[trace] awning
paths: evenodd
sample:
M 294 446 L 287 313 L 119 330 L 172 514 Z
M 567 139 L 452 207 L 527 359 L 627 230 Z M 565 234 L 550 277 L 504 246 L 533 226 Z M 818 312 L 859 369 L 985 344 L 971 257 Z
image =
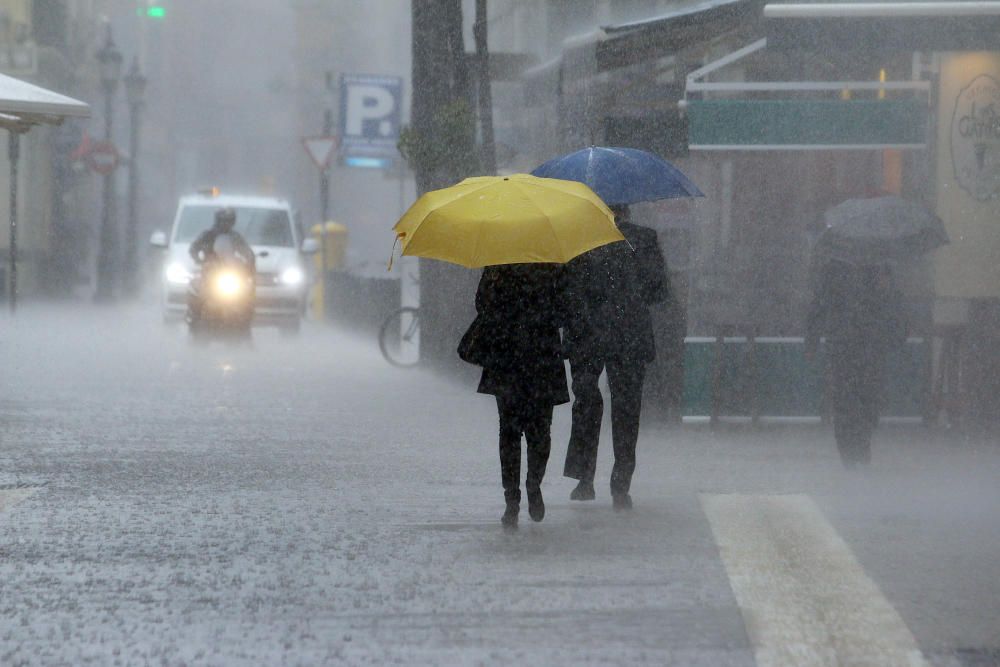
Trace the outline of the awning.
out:
M 85 103 L 19 79 L 0 74 L 0 128 L 20 132 L 27 131 L 31 126 L 44 123 L 58 124 L 66 117 L 89 117 L 91 108 Z
M 921 149 L 926 147 L 929 123 L 927 96 L 930 92 L 930 82 L 921 80 L 835 81 L 706 81 L 708 77 L 739 61 L 767 48 L 769 43 L 766 37 L 724 56 L 690 73 L 686 79 L 685 104 L 689 120 L 689 149 L 694 150 L 848 150 L 895 148 Z M 690 99 L 691 94 L 699 96 L 721 94 L 722 98 Z M 853 93 L 875 96 L 870 98 L 853 99 Z M 840 93 L 843 99 L 830 99 L 830 93 Z M 734 94 L 746 95 L 742 98 L 732 98 Z M 752 97 L 764 93 L 766 98 Z
M 875 2 L 855 1 L 771 2 L 764 8 L 768 45 L 776 49 L 819 51 L 829 50 L 844 51 L 955 51 L 1000 50 L 1000 2 L 960 0 L 950 2 L 932 1 L 887 1 Z
M 709 20 L 716 20 L 724 14 L 729 13 L 737 9 L 737 5 L 744 4 L 743 0 L 706 0 L 699 2 L 689 3 L 688 6 L 682 6 L 668 13 L 646 19 L 610 26 L 603 27 L 604 31 L 610 35 L 637 30 L 652 29 L 670 26 L 678 26 L 683 23 L 702 22 Z
M 703 0 L 684 4 L 673 11 L 644 20 L 602 27 L 605 37 L 597 46 L 598 70 L 607 70 L 632 65 L 659 57 L 673 55 L 693 45 L 704 43 L 716 36 L 745 25 L 759 16 L 765 0 Z
M 0 127 L 9 131 L 8 157 L 10 165 L 10 191 L 9 202 L 10 206 L 8 259 L 9 305 L 11 312 L 16 311 L 18 292 L 17 272 L 18 260 L 17 236 L 18 192 L 18 166 L 20 151 L 20 135 L 38 124 L 60 124 L 65 117 L 89 117 L 91 108 L 85 103 L 13 77 L 0 74 Z

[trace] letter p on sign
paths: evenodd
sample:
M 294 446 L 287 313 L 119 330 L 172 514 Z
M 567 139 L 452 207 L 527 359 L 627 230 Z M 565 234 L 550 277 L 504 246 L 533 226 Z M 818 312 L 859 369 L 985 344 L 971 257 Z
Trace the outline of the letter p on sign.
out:
M 386 118 L 394 111 L 395 101 L 391 93 L 383 87 L 364 85 L 357 85 L 349 88 L 347 100 L 347 119 L 346 133 L 357 136 L 367 136 L 371 131 L 366 132 L 366 123 L 375 123 L 374 130 L 379 137 L 387 137 L 393 134 L 393 123 Z
M 402 80 L 398 77 L 367 75 L 341 75 L 341 118 L 342 146 L 347 149 L 346 154 L 351 155 L 353 148 L 367 155 L 395 155 L 401 120 L 401 102 Z

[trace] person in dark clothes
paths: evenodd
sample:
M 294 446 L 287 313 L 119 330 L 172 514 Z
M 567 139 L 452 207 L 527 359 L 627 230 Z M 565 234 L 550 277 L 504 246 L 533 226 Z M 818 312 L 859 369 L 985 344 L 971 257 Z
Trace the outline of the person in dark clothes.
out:
M 870 463 L 872 435 L 879 421 L 887 357 L 891 350 L 905 343 L 907 328 L 902 308 L 902 297 L 888 265 L 857 266 L 844 262 L 830 260 L 822 265 L 807 321 L 806 353 L 810 358 L 816 353 L 821 335 L 826 337 L 831 374 L 834 432 L 840 457 L 846 468 Z
M 216 243 L 221 238 L 227 238 L 226 246 L 233 255 L 253 270 L 255 269 L 255 254 L 250 246 L 242 236 L 234 230 L 236 222 L 236 212 L 231 208 L 222 208 L 215 213 L 213 226 L 199 235 L 189 246 L 189 254 L 199 266 L 212 258 L 216 253 Z
M 226 207 L 215 211 L 213 226 L 199 235 L 189 246 L 189 254 L 198 266 L 207 267 L 217 260 L 239 262 L 253 275 L 256 270 L 256 257 L 252 248 L 243 237 L 234 229 L 237 219 L 236 211 L 232 208 Z M 200 322 L 203 304 L 202 284 L 204 272 L 191 281 L 188 296 L 187 322 L 192 323 Z
M 665 301 L 670 290 L 666 264 L 654 230 L 632 224 L 628 207 L 612 207 L 619 227 L 626 240 L 599 248 L 575 259 L 567 265 L 567 291 L 569 310 L 565 331 L 565 349 L 570 365 L 574 398 L 571 435 L 563 475 L 580 481 L 570 496 L 574 501 L 595 499 L 594 481 L 604 399 L 597 383 L 601 373 L 607 369 L 611 398 L 612 437 L 615 461 L 611 476 L 611 492 L 615 509 L 631 509 L 630 486 L 635 467 L 645 367 L 656 356 L 650 306 Z
M 489 266 L 484 269 L 476 295 L 477 317 L 459 345 L 459 354 L 465 360 L 483 367 L 478 393 L 495 395 L 499 417 L 499 450 L 506 509 L 501 520 L 506 529 L 516 528 L 520 509 L 521 435 L 527 441 L 527 470 L 525 486 L 530 517 L 536 522 L 544 519 L 545 509 L 541 488 L 551 448 L 550 431 L 554 406 L 569 402 L 569 397 L 559 331 L 564 313 L 561 290 L 562 266 L 543 264 Z

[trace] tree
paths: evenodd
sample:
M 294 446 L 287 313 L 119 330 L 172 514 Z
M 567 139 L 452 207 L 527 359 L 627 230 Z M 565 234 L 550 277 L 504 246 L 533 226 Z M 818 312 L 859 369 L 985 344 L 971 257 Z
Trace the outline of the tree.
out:
M 412 0 L 412 95 L 411 124 L 401 135 L 400 150 L 415 173 L 419 193 L 449 185 L 476 171 L 478 167 L 475 142 L 475 118 L 471 104 L 471 87 L 463 35 L 463 17 L 461 0 Z
M 414 171 L 419 194 L 451 185 L 480 170 L 476 145 L 475 114 L 473 110 L 468 59 L 464 49 L 462 0 L 412 0 L 412 90 L 411 125 L 401 132 L 400 151 Z M 440 262 L 420 261 L 421 300 L 421 357 L 439 366 L 457 362 L 455 350 L 463 329 L 470 319 L 477 273 Z
M 496 172 L 496 154 L 493 123 L 493 116 L 488 41 L 488 29 L 487 0 L 476 0 L 476 10 L 474 28 L 474 37 L 476 49 L 479 109 L 482 142 L 481 151 L 481 165 L 483 172 L 493 176 Z

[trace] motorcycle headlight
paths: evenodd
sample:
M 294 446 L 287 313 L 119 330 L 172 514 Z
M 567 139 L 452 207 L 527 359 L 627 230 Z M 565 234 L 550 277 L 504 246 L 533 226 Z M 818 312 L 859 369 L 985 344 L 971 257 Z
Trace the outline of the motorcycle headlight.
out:
M 168 282 L 176 284 L 188 284 L 192 277 L 191 272 L 183 265 L 179 263 L 172 263 L 166 267 L 165 275 Z
M 215 289 L 220 296 L 227 297 L 232 297 L 237 295 L 243 290 L 243 282 L 238 274 L 228 271 L 224 271 L 215 278 Z
M 294 286 L 300 285 L 304 280 L 305 277 L 303 271 L 298 267 L 289 267 L 282 272 L 280 276 L 280 282 L 285 285 Z

